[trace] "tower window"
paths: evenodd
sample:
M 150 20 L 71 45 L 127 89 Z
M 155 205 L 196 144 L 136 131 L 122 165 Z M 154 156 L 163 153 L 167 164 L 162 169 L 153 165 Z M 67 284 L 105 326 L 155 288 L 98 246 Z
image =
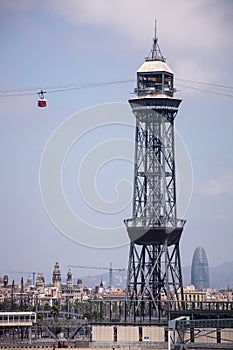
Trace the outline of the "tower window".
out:
M 163 72 L 146 72 L 144 73 L 139 73 L 138 76 L 138 87 L 137 91 L 139 96 L 141 95 L 158 94 L 165 94 L 171 96 L 173 95 L 173 78 L 172 74 L 167 73 Z

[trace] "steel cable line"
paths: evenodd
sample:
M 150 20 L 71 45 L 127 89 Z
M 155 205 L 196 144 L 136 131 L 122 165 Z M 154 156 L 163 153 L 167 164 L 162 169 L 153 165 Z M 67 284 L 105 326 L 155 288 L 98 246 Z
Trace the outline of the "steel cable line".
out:
M 75 86 L 58 86 L 46 87 L 43 91 L 47 93 L 47 94 L 52 93 L 64 92 L 69 91 L 83 89 L 98 87 L 104 86 L 121 84 L 126 83 L 130 83 L 136 81 L 133 79 L 129 79 L 127 80 L 118 80 L 101 82 L 82 84 Z M 41 88 L 29 88 L 27 89 L 20 89 L 4 90 L 0 90 L 0 97 L 4 97 L 23 96 L 27 95 L 28 96 L 36 95 Z M 175 78 L 176 81 L 187 82 L 204 85 L 210 86 L 223 89 L 233 89 L 233 86 L 229 86 L 222 84 L 215 84 L 206 82 L 191 80 L 187 79 Z M 195 86 L 190 86 L 177 83 L 177 87 L 178 86 L 185 88 L 197 90 L 219 95 L 233 98 L 233 95 L 222 92 L 211 90 L 205 89 Z
M 102 82 L 93 83 L 77 85 L 78 86 L 69 86 L 47 87 L 42 90 L 47 90 L 46 93 L 52 93 L 68 91 L 96 87 L 109 85 L 113 85 L 125 83 L 134 82 L 134 81 L 135 80 L 132 79 L 128 80 L 122 80 Z M 37 94 L 38 88 L 33 88 L 29 89 L 22 89 L 4 90 L 0 90 L 0 97 L 22 96 L 25 95 L 33 95 Z
M 204 85 L 216 87 L 220 88 L 229 89 L 233 89 L 233 86 L 229 86 L 225 85 L 215 84 L 206 82 L 198 81 L 188 79 L 174 78 L 179 81 L 190 82 Z
M 224 96 L 233 98 L 233 95 L 231 94 L 224 93 L 216 91 L 206 89 L 198 88 L 200 87 L 189 86 L 178 83 L 177 86 L 183 87 L 185 88 L 192 89 L 205 92 L 214 94 Z

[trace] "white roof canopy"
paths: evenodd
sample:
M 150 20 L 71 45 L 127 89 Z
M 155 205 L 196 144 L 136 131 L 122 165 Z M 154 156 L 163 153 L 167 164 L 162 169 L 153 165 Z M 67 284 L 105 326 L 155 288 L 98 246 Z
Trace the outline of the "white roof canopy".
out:
M 158 60 L 147 60 L 149 61 L 145 61 L 142 65 L 137 71 L 138 73 L 147 72 L 167 72 L 173 74 L 172 70 L 171 70 L 165 62 Z

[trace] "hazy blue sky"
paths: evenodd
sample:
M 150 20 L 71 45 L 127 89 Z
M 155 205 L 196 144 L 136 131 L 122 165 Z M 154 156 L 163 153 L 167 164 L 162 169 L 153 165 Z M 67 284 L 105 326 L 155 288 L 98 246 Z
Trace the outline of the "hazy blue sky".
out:
M 135 0 L 122 1 L 60 0 L 52 1 L 0 0 L 0 39 L 1 44 L 0 69 L 0 90 L 36 89 L 32 94 L 20 96 L 4 96 L 0 93 L 1 172 L 0 176 L 1 202 L 1 241 L 0 274 L 12 271 L 32 271 L 50 273 L 56 260 L 61 263 L 63 278 L 69 264 L 108 266 L 112 262 L 114 267 L 126 267 L 128 259 L 128 245 L 112 249 L 101 249 L 86 247 L 76 243 L 62 235 L 51 222 L 44 208 L 40 194 L 39 179 L 40 162 L 43 150 L 55 129 L 72 115 L 85 108 L 105 103 L 127 102 L 135 85 L 133 82 L 47 94 L 48 107 L 41 110 L 37 106 L 36 90 L 54 87 L 74 86 L 98 82 L 134 79 L 136 71 L 143 62 L 151 47 L 154 28 L 154 19 L 157 18 L 160 47 L 176 77 L 177 96 L 183 100 L 176 121 L 176 128 L 183 139 L 190 155 L 193 171 L 193 191 L 190 205 L 185 215 L 187 221 L 181 243 L 181 253 L 183 265 L 190 265 L 194 250 L 198 245 L 205 248 L 209 262 L 213 266 L 227 260 L 233 260 L 232 250 L 233 242 L 233 158 L 232 154 L 233 144 L 233 89 L 214 89 L 219 92 L 231 95 L 230 97 L 187 88 L 191 86 L 209 90 L 214 87 L 177 80 L 181 78 L 233 87 L 233 81 L 233 17 L 233 2 L 229 0 L 164 1 L 150 0 L 143 1 Z M 103 211 L 100 217 L 93 213 L 80 196 L 77 185 L 78 170 L 88 152 L 107 140 L 121 138 L 133 140 L 134 129 L 123 125 L 124 115 L 118 115 L 121 125 L 97 127 L 73 145 L 64 163 L 63 186 L 67 199 L 74 210 L 93 226 L 111 227 L 122 226 L 122 220 L 131 216 L 131 202 L 127 195 L 125 208 L 115 216 Z M 108 161 L 102 168 L 94 173 L 97 191 L 105 202 L 116 200 L 116 185 L 122 178 L 132 182 L 132 162 L 127 159 Z M 93 184 L 93 172 L 85 177 L 87 184 Z M 85 116 L 80 118 L 80 131 L 85 125 Z M 91 271 L 75 271 L 75 276 L 86 274 Z

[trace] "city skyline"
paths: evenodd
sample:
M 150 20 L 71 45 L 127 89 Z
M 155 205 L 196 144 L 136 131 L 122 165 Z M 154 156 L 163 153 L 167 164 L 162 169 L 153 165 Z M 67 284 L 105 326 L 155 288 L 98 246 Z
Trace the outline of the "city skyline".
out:
M 212 90 L 211 85 L 185 83 L 183 79 L 232 87 L 232 67 L 231 60 L 233 49 L 231 37 L 233 27 L 231 19 L 232 3 L 225 1 L 210 1 L 188 4 L 184 0 L 168 6 L 157 1 L 149 1 L 146 8 L 138 2 L 121 2 L 117 5 L 100 1 L 98 5 L 85 1 L 68 1 L 65 5 L 60 1 L 48 4 L 43 1 L 39 3 L 24 0 L 17 3 L 1 1 L 1 36 L 2 40 L 1 91 L 6 90 L 74 86 L 109 81 L 134 80 L 138 69 L 151 47 L 155 16 L 157 20 L 160 47 L 174 73 L 177 90 L 176 97 L 183 99 L 176 126 L 189 152 L 193 170 L 193 195 L 185 217 L 187 224 L 181 243 L 181 259 L 183 267 L 190 265 L 193 248 L 200 245 L 208 248 L 209 265 L 214 266 L 232 258 L 231 209 L 233 201 L 232 122 L 232 97 L 209 93 L 194 89 Z M 71 264 L 82 264 L 108 266 L 111 261 L 115 267 L 126 268 L 128 259 L 128 244 L 118 248 L 104 249 L 92 248 L 75 243 L 60 233 L 49 219 L 43 206 L 39 186 L 39 169 L 43 149 L 57 126 L 79 110 L 99 104 L 128 101 L 136 84 L 132 82 L 126 83 L 47 94 L 48 107 L 43 110 L 37 108 L 37 95 L 5 96 L 1 93 L 1 140 L 2 144 L 1 201 L 1 222 L 2 252 L 0 258 L 0 270 L 6 274 L 16 268 L 21 271 L 49 272 L 54 261 L 59 261 L 63 271 Z M 84 156 L 91 150 L 80 140 L 81 144 L 74 145 L 65 165 L 64 188 L 74 208 L 93 224 L 104 221 L 85 208 L 84 204 L 76 199 L 77 171 L 81 148 Z M 112 162 L 100 172 L 97 182 L 99 192 L 106 202 L 115 200 L 116 184 L 122 178 L 132 183 L 132 163 L 127 162 Z M 91 148 L 110 137 L 115 139 L 123 137 L 132 141 L 134 132 L 133 128 L 120 128 L 112 130 L 106 129 L 100 134 L 92 136 Z M 122 214 L 112 220 L 115 224 L 130 216 L 132 203 L 128 203 Z M 232 88 L 215 91 L 221 94 L 232 95 Z M 106 222 L 110 221 L 111 217 L 107 213 Z M 145 12 L 141 23 L 141 10 Z
M 82 267 L 73 269 L 74 268 L 66 267 L 65 269 L 61 269 L 61 281 L 64 285 L 66 283 L 67 275 L 70 271 L 72 275 L 72 280 L 75 281 L 79 279 L 83 279 L 85 287 L 92 287 L 96 284 L 97 285 L 101 280 L 104 282 L 105 286 L 109 284 L 110 275 L 110 271 L 111 265 L 109 266 L 108 272 L 106 267 L 102 270 L 86 268 Z M 209 266 L 210 288 L 218 290 L 223 289 L 232 288 L 233 282 L 231 271 L 232 271 L 233 261 L 229 262 L 224 262 L 214 267 Z M 27 282 L 28 278 L 32 280 L 36 280 L 37 275 L 43 275 L 44 280 L 48 284 L 52 284 L 53 269 L 55 262 L 49 267 L 51 268 L 46 272 L 41 270 L 33 274 L 33 272 L 24 271 L 20 272 L 15 270 L 7 274 L 3 273 L 5 272 L 0 273 L 0 278 L 4 278 L 5 274 L 8 278 L 8 284 L 12 284 L 14 279 L 14 283 L 20 285 L 22 276 L 25 284 Z M 184 287 L 190 286 L 192 285 L 191 278 L 191 265 L 182 267 L 183 281 Z M 113 286 L 117 286 L 115 284 L 116 280 L 120 277 L 120 279 L 124 278 L 126 284 L 127 271 L 121 271 L 119 272 L 113 272 L 112 277 L 113 282 Z M 198 247 L 196 247 L 193 252 L 194 253 Z M 123 283 L 120 287 L 124 288 Z

